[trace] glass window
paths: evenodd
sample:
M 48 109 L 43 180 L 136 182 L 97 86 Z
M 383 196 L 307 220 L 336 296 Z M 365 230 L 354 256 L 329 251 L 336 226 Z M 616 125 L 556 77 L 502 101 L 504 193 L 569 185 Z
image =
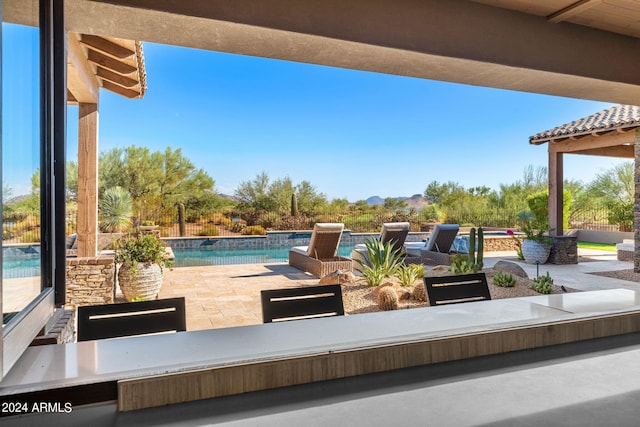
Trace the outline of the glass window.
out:
M 40 208 L 40 90 L 39 67 L 39 29 L 34 27 L 3 22 L 2 27 L 2 199 L 3 203 L 2 278 L 2 303 L 4 324 L 10 323 L 41 291 Z

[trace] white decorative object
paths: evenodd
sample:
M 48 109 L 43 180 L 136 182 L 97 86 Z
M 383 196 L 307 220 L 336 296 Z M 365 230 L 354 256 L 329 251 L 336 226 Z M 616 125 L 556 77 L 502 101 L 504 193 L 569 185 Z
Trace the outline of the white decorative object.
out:
M 546 244 L 541 243 L 533 240 L 525 239 L 522 244 L 522 253 L 526 262 L 530 264 L 536 264 L 536 261 L 543 265 L 548 260 L 550 253 L 552 245 Z

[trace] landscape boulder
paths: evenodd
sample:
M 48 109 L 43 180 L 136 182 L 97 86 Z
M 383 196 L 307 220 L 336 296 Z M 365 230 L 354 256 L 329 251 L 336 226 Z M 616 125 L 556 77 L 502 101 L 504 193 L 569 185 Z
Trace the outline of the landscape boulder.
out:
M 337 270 L 321 278 L 319 282 L 320 285 L 332 284 L 336 284 L 353 283 L 356 279 L 354 274 L 350 271 L 345 271 Z
M 494 265 L 493 270 L 500 271 L 504 273 L 508 273 L 516 276 L 524 278 L 528 278 L 527 274 L 521 266 L 516 263 L 502 260 L 500 260 Z

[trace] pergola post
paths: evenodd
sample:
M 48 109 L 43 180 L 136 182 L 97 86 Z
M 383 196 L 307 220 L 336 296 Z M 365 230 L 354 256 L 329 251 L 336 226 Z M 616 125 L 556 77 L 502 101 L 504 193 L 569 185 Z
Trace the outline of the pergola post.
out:
M 95 257 L 97 253 L 97 240 L 98 208 L 97 202 L 98 184 L 98 103 L 79 103 L 78 157 L 78 208 L 77 223 L 78 245 L 78 257 Z
M 640 273 L 640 128 L 635 128 L 634 149 L 634 223 L 634 272 Z
M 549 234 L 559 236 L 564 235 L 563 224 L 563 154 L 560 152 L 549 151 L 549 160 L 548 164 L 549 168 L 548 190 L 549 194 L 548 203 L 548 209 L 549 229 L 554 230 Z

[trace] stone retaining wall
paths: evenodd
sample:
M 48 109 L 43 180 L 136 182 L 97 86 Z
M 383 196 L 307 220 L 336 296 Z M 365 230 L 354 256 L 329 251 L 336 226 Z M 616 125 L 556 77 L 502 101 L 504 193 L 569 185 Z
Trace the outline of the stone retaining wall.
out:
M 66 265 L 66 304 L 71 306 L 105 304 L 114 302 L 115 290 L 115 261 L 113 256 L 105 255 L 96 257 L 78 258 L 67 258 Z
M 577 236 L 557 236 L 553 237 L 553 244 L 549 258 L 547 262 L 553 264 L 558 264 L 562 265 L 571 264 L 578 264 L 577 243 Z

